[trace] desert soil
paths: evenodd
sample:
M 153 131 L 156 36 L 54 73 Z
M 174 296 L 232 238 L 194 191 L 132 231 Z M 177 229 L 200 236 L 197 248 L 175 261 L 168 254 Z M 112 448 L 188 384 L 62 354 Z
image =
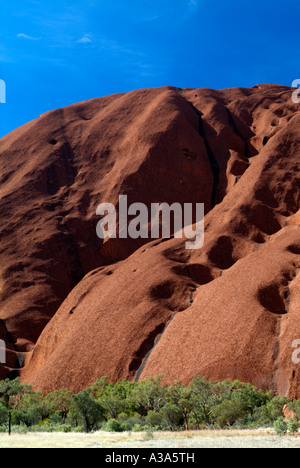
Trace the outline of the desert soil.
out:
M 10 437 L 6 434 L 0 434 L 0 448 L 122 448 L 126 449 L 135 448 L 165 448 L 176 449 L 205 448 L 300 448 L 300 438 L 295 436 L 288 436 L 280 437 L 275 435 L 270 431 L 209 431 L 174 433 L 154 433 L 152 437 L 144 433 L 124 433 L 120 434 L 101 432 L 87 435 L 80 433 L 72 433 L 68 434 L 56 433 L 42 433 L 14 434 Z

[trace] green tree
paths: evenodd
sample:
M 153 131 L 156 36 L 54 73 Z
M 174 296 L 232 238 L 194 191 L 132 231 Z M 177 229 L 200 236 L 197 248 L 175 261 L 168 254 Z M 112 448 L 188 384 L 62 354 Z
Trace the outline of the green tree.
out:
M 60 389 L 49 394 L 45 397 L 45 401 L 46 405 L 49 409 L 50 413 L 60 413 L 60 414 L 64 423 L 65 422 L 71 405 L 72 399 L 72 392 L 67 389 Z
M 271 422 L 275 422 L 278 418 L 282 417 L 283 413 L 283 409 L 285 405 L 289 405 L 291 402 L 290 398 L 284 397 L 279 397 L 275 396 L 271 401 L 267 403 L 266 407 L 268 412 L 268 418 Z
M 48 402 L 41 391 L 36 391 L 34 392 L 29 392 L 22 397 L 18 406 L 19 409 L 26 411 L 28 420 L 33 424 L 37 422 L 41 422 L 50 417 L 51 409 Z
M 160 414 L 168 427 L 173 431 L 177 429 L 182 425 L 183 421 L 182 413 L 178 406 L 169 402 L 164 405 L 159 414 Z
M 0 426 L 6 424 L 8 417 L 8 410 L 2 401 L 0 401 Z
M 221 390 L 217 384 L 205 378 L 201 378 L 200 376 L 196 376 L 192 381 L 190 385 L 191 393 L 191 399 L 193 407 L 192 410 L 195 420 L 198 426 L 203 422 L 210 425 L 211 424 L 212 410 L 216 405 L 220 399 Z
M 88 390 L 84 390 L 84 391 L 72 396 L 72 399 L 68 416 L 71 420 L 84 427 L 85 431 L 88 433 L 95 429 L 99 423 L 103 420 L 104 414 L 104 410 L 100 403 L 94 398 L 90 395 Z
M 30 386 L 21 384 L 20 378 L 13 380 L 5 379 L 7 380 L 0 381 L 0 398 L 8 412 L 8 432 L 11 436 L 11 427 L 12 413 L 13 409 L 17 408 L 23 396 L 31 390 Z
M 149 411 L 159 412 L 166 402 L 167 386 L 162 384 L 162 381 L 165 375 L 161 375 L 155 378 L 149 378 L 146 380 L 135 384 L 132 392 L 130 398 L 132 399 L 132 403 L 137 405 L 141 412 L 146 416 Z
M 117 382 L 116 384 L 108 384 L 101 388 L 97 393 L 97 398 L 101 405 L 105 410 L 107 419 L 117 419 L 119 414 L 120 414 L 127 410 L 134 409 L 134 406 L 131 398 L 130 397 L 132 390 L 134 384 L 131 383 L 125 380 L 121 382 Z
M 244 419 L 246 415 L 246 413 L 241 403 L 237 401 L 231 400 L 225 400 L 217 406 L 213 408 L 212 413 L 216 424 L 220 427 L 232 426 L 235 423 Z
M 255 408 L 258 408 L 265 405 L 270 401 L 271 395 L 270 393 L 266 393 L 252 385 L 253 384 L 238 382 L 240 381 L 234 381 L 232 384 L 231 400 L 235 401 L 240 403 L 245 412 L 252 414 Z
M 102 377 L 96 381 L 89 387 L 88 388 L 89 394 L 95 398 L 98 398 L 101 393 L 101 392 L 105 391 L 106 387 L 110 384 L 108 382 L 108 377 L 104 376 L 105 377 Z
M 185 424 L 185 428 L 188 432 L 189 428 L 189 419 L 194 407 L 192 396 L 192 390 L 191 386 L 185 387 L 179 380 L 169 387 L 167 395 L 168 401 L 176 405 L 180 410 Z

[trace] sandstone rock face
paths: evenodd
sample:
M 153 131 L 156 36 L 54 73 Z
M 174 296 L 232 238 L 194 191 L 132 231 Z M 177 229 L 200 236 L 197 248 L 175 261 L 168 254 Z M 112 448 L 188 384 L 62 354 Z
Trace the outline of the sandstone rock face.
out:
M 285 421 L 287 422 L 292 421 L 296 419 L 297 419 L 297 414 L 293 411 L 288 408 L 288 405 L 285 405 L 283 409 L 283 413 Z
M 164 373 L 167 383 L 179 379 L 186 383 L 198 374 L 214 379 L 237 378 L 290 397 L 299 397 L 300 365 L 292 361 L 294 340 L 300 340 L 299 304 L 300 300 L 299 159 L 300 141 L 299 137 L 300 119 L 299 106 L 292 102 L 292 89 L 275 85 L 260 85 L 253 88 L 239 88 L 223 90 L 166 88 L 143 90 L 93 100 L 49 113 L 0 139 L 0 200 L 1 210 L 0 239 L 0 336 L 7 344 L 7 364 L 0 367 L 0 378 L 20 374 L 23 380 L 44 391 L 65 387 L 78 391 L 105 374 L 113 381 L 124 378 L 137 380 Z M 104 242 L 96 236 L 96 207 L 104 201 L 118 207 L 119 194 L 126 194 L 130 203 L 205 203 L 205 241 L 202 250 L 186 250 L 185 239 L 110 239 Z

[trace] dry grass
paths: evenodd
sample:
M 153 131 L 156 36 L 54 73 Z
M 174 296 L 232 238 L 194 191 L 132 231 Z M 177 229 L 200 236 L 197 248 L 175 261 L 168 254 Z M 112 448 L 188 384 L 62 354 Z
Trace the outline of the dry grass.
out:
M 198 448 L 300 448 L 300 439 L 292 436 L 278 437 L 271 430 L 241 431 L 236 430 L 230 431 L 210 431 L 198 431 L 174 433 L 164 432 L 154 433 L 152 438 L 149 434 L 141 433 L 115 433 L 99 432 L 92 434 L 70 433 L 66 434 L 60 433 L 41 433 L 13 434 L 10 437 L 5 434 L 0 434 L 0 448 L 117 448 L 179 448 L 183 449 Z

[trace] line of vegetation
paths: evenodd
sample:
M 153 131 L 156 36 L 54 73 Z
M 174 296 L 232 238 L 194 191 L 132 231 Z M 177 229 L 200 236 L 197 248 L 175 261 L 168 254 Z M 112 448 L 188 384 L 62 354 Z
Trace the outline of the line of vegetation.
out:
M 117 383 L 110 383 L 106 377 L 101 378 L 91 386 L 76 394 L 66 389 L 61 389 L 45 395 L 39 391 L 33 391 L 30 386 L 21 384 L 20 379 L 0 381 L 0 432 L 64 432 L 89 432 L 103 430 L 112 432 L 171 431 L 226 428 L 251 429 L 266 427 L 273 427 L 278 434 L 297 431 L 300 418 L 300 400 L 292 401 L 288 398 L 275 396 L 270 392 L 265 392 L 249 384 L 236 381 L 213 382 L 197 376 L 186 386 L 179 382 L 169 385 L 163 384 L 163 375 L 140 382 L 130 382 L 125 380 Z M 285 422 L 282 416 L 285 404 L 297 414 L 293 421 Z

